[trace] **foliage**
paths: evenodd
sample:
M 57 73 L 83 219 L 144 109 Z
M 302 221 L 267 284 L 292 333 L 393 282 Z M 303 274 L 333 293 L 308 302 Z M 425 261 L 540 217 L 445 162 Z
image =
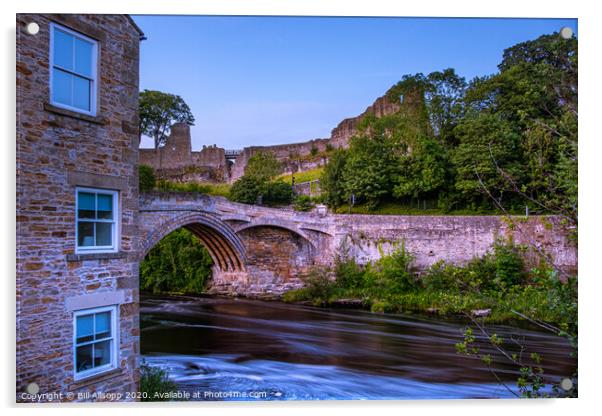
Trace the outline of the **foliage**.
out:
M 308 298 L 311 299 L 314 304 L 321 304 L 328 301 L 333 293 L 334 285 L 329 276 L 328 270 L 323 268 L 312 268 L 309 272 L 302 276 L 305 286 L 303 294 Z
M 331 156 L 328 163 L 324 168 L 323 172 L 320 178 L 320 186 L 326 196 L 325 201 L 330 207 L 343 205 L 347 198 L 343 180 L 343 173 L 345 168 L 347 152 L 342 149 L 335 149 Z
M 169 375 L 167 371 L 160 368 L 151 366 L 143 361 L 140 367 L 140 385 L 141 401 L 168 401 L 167 394 L 177 391 L 177 385 L 169 379 Z
M 436 313 L 443 315 L 468 313 L 476 309 L 491 309 L 490 315 L 486 319 L 489 323 L 520 319 L 516 312 L 540 321 L 558 324 L 561 331 L 576 335 L 577 301 L 576 278 L 571 278 L 564 284 L 552 270 L 543 264 L 538 268 L 526 272 L 522 259 L 522 249 L 509 242 L 497 241 L 492 251 L 463 265 L 456 265 L 438 262 L 419 275 L 412 267 L 413 258 L 403 244 L 395 247 L 387 254 L 381 249 L 381 258 L 364 266 L 357 264 L 350 251 L 349 239 L 344 239 L 337 251 L 333 271 L 320 269 L 313 274 L 315 280 L 319 280 L 317 275 L 334 274 L 335 279 L 329 287 L 330 302 L 340 298 L 361 298 L 369 307 L 377 302 L 376 310 L 385 310 L 394 312 L 409 311 Z M 285 296 L 289 301 L 314 300 L 309 290 L 302 289 Z M 326 298 L 323 293 L 319 297 L 322 303 Z
M 152 191 L 156 184 L 156 180 L 153 168 L 149 166 L 145 165 L 139 165 L 138 169 L 139 177 L 139 192 L 145 192 Z
M 270 181 L 265 183 L 263 187 L 263 203 L 270 205 L 280 205 L 289 204 L 292 202 L 293 194 L 292 189 L 290 185 L 281 180 L 276 180 L 274 181 Z
M 258 200 L 259 196 L 263 194 L 265 182 L 256 177 L 244 175 L 234 183 L 230 191 L 230 198 L 234 201 L 249 204 L 256 204 Z
M 294 201 L 293 206 L 296 211 L 306 212 L 311 210 L 313 206 L 311 197 L 308 195 L 299 195 L 295 197 Z
M 145 257 L 140 264 L 140 289 L 144 291 L 151 291 L 155 293 L 161 293 L 172 292 L 198 294 L 203 292 L 205 284 L 211 275 L 212 259 L 203 245 L 191 232 L 185 229 L 178 229 L 162 239 Z
M 180 96 L 153 90 L 143 90 L 139 95 L 140 132 L 154 139 L 155 150 L 164 145 L 170 132 L 171 125 L 175 123 L 185 123 L 189 125 L 193 125 L 195 120 L 188 106 Z
M 528 206 L 531 213 L 551 213 L 562 215 L 572 224 L 577 224 L 577 38 L 563 39 L 556 32 L 506 49 L 498 72 L 466 82 L 451 69 L 424 74 L 406 75 L 386 93 L 391 102 L 400 102 L 399 111 L 380 117 L 368 115 L 360 121 L 356 136 L 352 138 L 348 149 L 333 152 L 322 176 L 321 187 L 329 206 L 335 208 L 347 205 L 352 193 L 363 207 L 376 212 L 383 203 L 404 203 L 410 198 L 421 200 L 437 200 L 442 211 L 463 210 L 517 212 Z
M 245 168 L 244 176 L 254 178 L 262 182 L 266 182 L 272 180 L 281 173 L 282 167 L 281 163 L 276 158 L 274 154 L 270 152 L 258 152 L 250 157 Z

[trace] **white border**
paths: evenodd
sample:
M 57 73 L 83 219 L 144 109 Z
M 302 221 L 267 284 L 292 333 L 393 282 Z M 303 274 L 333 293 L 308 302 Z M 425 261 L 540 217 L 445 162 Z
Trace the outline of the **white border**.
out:
M 266 416 L 305 416 L 312 414 L 378 415 L 431 414 L 439 416 L 500 415 L 531 413 L 562 416 L 600 412 L 600 376 L 602 369 L 599 347 L 602 343 L 599 319 L 599 310 L 602 281 L 600 277 L 599 237 L 602 233 L 602 222 L 599 216 L 599 182 L 602 175 L 602 142 L 599 138 L 599 99 L 602 95 L 602 85 L 599 74 L 602 63 L 599 44 L 602 37 L 602 21 L 599 5 L 593 1 L 541 1 L 507 0 L 503 2 L 488 2 L 469 0 L 431 0 L 421 2 L 374 0 L 368 2 L 355 0 L 194 0 L 172 0 L 168 2 L 128 2 L 113 0 L 82 2 L 78 0 L 29 0 L 25 2 L 4 2 L 1 15 L 4 31 L 10 38 L 1 44 L 3 60 L 0 79 L 4 80 L 3 110 L 0 115 L 5 137 L 14 137 L 15 116 L 15 13 L 120 13 L 143 14 L 256 14 L 350 15 L 428 16 L 517 17 L 579 17 L 579 84 L 579 103 L 581 111 L 579 116 L 580 152 L 579 181 L 580 199 L 580 257 L 579 326 L 580 398 L 563 400 L 471 400 L 356 402 L 341 401 L 337 402 L 239 403 L 228 402 L 182 403 L 91 404 L 53 404 L 44 406 L 44 414 L 63 416 L 67 413 L 80 414 L 84 408 L 87 415 L 106 415 L 108 408 L 114 414 L 131 415 L 133 409 L 140 409 L 147 415 L 164 415 L 167 408 L 171 415 L 180 414 L 189 415 L 193 412 L 209 413 L 213 416 L 225 415 Z M 12 407 L 7 413 L 14 414 L 15 358 L 15 255 L 15 206 L 14 202 L 0 205 L 7 230 L 3 235 L 2 263 L 6 269 L 3 330 L 5 336 L 2 350 L 6 375 L 0 380 L 5 408 Z M 9 139 L 10 150 L 3 152 L 2 178 L 7 186 L 6 192 L 15 195 L 15 142 Z M 39 414 L 40 405 L 20 406 L 19 414 Z M 21 29 L 18 36 L 26 36 Z

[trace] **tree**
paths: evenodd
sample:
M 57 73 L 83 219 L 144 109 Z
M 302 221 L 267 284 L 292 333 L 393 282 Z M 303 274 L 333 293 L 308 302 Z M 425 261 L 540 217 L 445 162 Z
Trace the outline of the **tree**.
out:
M 153 293 L 174 292 L 198 294 L 203 292 L 205 284 L 211 275 L 211 269 L 213 262 L 209 254 L 198 238 L 186 229 L 178 229 L 161 240 L 146 256 L 140 265 L 140 290 L 152 291 Z
M 376 136 L 370 136 L 362 135 L 352 138 L 344 170 L 344 188 L 347 196 L 354 195 L 361 202 L 365 202 L 369 209 L 376 208 L 380 202 L 392 193 L 393 185 L 393 173 L 397 167 L 397 152 L 395 143 L 383 133 Z
M 325 194 L 325 203 L 331 207 L 336 207 L 342 205 L 345 201 L 347 196 L 346 196 L 344 184 L 344 171 L 347 154 L 346 150 L 339 148 L 334 150 L 328 162 L 325 166 L 320 179 L 320 188 Z
M 436 139 L 429 137 L 422 137 L 414 146 L 411 153 L 408 153 L 400 157 L 399 166 L 399 172 L 394 179 L 395 184 L 393 191 L 394 196 L 400 198 L 406 197 L 417 198 L 436 197 L 438 193 L 444 191 L 449 181 L 449 162 L 444 148 Z
M 259 196 L 263 194 L 265 182 L 254 176 L 244 175 L 233 184 L 230 190 L 230 198 L 234 201 L 249 204 L 255 204 Z
M 519 183 L 524 183 L 524 166 L 521 159 L 522 153 L 520 146 L 520 135 L 511 123 L 503 119 L 497 114 L 483 112 L 465 118 L 456 128 L 456 134 L 460 141 L 459 146 L 454 150 L 452 158 L 456 173 L 455 186 L 457 192 L 461 193 L 465 201 L 481 206 L 495 201 L 496 205 L 506 204 L 513 197 L 517 199 L 511 186 L 498 170 L 502 168 Z
M 139 105 L 140 133 L 151 137 L 154 141 L 154 147 L 158 153 L 160 147 L 164 145 L 170 132 L 170 127 L 175 123 L 185 123 L 189 125 L 194 125 L 195 119 L 191 112 L 189 107 L 180 96 L 152 90 L 143 90 L 139 96 Z
M 246 176 L 255 178 L 261 181 L 268 181 L 273 179 L 282 172 L 282 166 L 273 153 L 269 152 L 262 152 L 260 151 L 251 156 L 248 161 L 246 166 L 244 175 Z

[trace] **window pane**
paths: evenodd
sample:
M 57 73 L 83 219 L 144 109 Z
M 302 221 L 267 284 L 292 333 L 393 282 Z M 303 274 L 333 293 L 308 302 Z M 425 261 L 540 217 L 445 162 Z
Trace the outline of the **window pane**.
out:
M 107 340 L 94 344 L 94 367 L 96 367 L 108 364 L 111 362 L 111 340 Z
M 52 98 L 54 102 L 56 102 L 67 105 L 71 105 L 72 87 L 72 75 L 60 70 L 55 68 L 53 71 L 52 94 Z
M 93 345 L 85 345 L 87 346 L 76 347 L 76 371 L 79 372 L 89 369 L 93 368 L 93 358 L 92 353 Z
M 78 316 L 76 322 L 76 342 L 79 343 L 90 341 L 93 339 L 93 315 L 86 315 L 82 316 Z
M 94 246 L 94 222 L 78 222 L 78 246 L 83 247 L 87 247 Z
M 112 223 L 96 223 L 96 246 L 112 246 Z
M 98 204 L 97 208 L 98 212 L 98 219 L 112 219 L 113 217 L 112 213 L 113 207 L 113 196 L 104 194 L 98 194 Z
M 83 192 L 78 192 L 78 218 L 83 219 L 89 219 L 87 218 L 94 219 L 95 217 L 95 194 L 91 193 Z
M 92 55 L 93 45 L 89 42 L 82 40 L 78 38 L 74 38 L 75 62 L 75 66 L 74 70 L 78 73 L 90 77 L 92 76 Z
M 95 339 L 99 339 L 104 338 L 111 336 L 111 327 L 110 322 L 111 312 L 102 312 L 104 313 L 99 313 L 95 315 L 96 323 L 96 330 L 95 328 L 96 335 Z
M 81 77 L 73 76 L 73 106 L 90 112 L 90 81 Z
M 54 33 L 54 64 L 62 67 L 69 70 L 73 70 L 73 36 L 70 35 L 55 28 Z

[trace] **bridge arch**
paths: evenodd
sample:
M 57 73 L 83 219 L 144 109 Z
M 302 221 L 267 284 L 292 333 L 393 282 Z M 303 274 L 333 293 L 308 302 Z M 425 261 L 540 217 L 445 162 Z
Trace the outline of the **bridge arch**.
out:
M 287 221 L 280 219 L 275 219 L 265 218 L 261 220 L 249 222 L 235 228 L 237 233 L 254 228 L 268 227 L 272 227 L 281 229 L 286 230 L 301 237 L 311 245 L 315 250 L 316 244 L 310 236 L 296 225 L 293 221 Z
M 146 255 L 159 241 L 172 232 L 180 228 L 188 229 L 198 238 L 207 249 L 214 262 L 215 266 L 222 272 L 238 272 L 245 271 L 247 258 L 244 244 L 233 229 L 226 223 L 208 213 L 187 211 L 165 219 L 161 219 L 159 223 L 149 220 L 149 224 L 144 224 L 144 216 L 142 219 L 143 223 L 142 228 L 148 226 L 153 227 L 143 235 L 139 255 L 140 262 Z

